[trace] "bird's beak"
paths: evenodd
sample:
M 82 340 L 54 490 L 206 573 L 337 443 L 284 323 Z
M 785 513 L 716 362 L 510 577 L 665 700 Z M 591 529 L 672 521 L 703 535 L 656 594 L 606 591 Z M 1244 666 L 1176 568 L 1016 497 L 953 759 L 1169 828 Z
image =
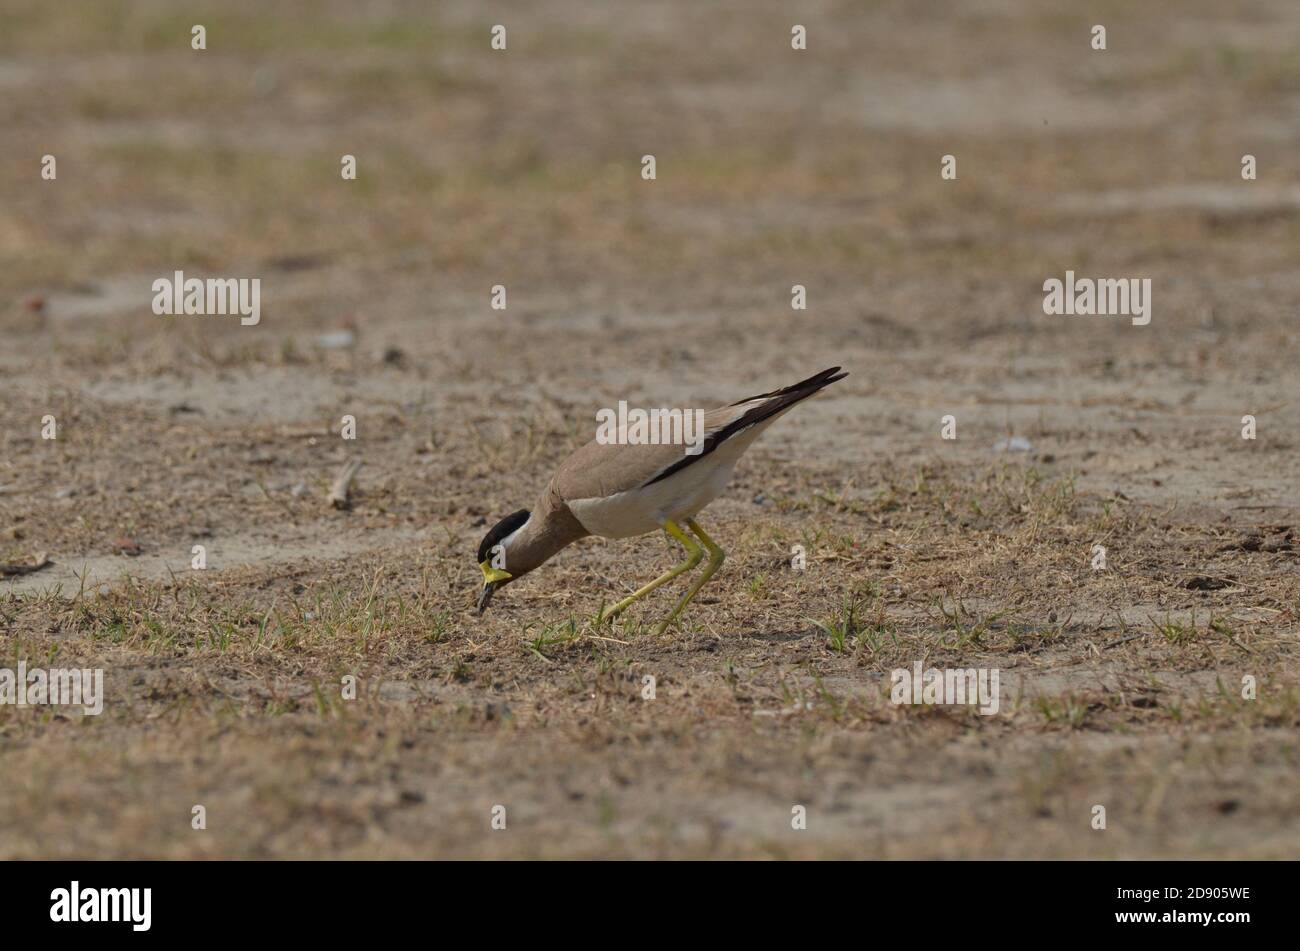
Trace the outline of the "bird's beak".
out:
M 495 583 L 485 583 L 478 598 L 477 605 L 477 612 L 480 617 L 483 614 L 489 605 L 495 589 Z
M 484 576 L 484 584 L 479 596 L 477 603 L 478 614 L 481 616 L 487 608 L 495 590 L 499 585 L 512 578 L 511 574 L 502 569 L 493 567 L 488 559 L 480 563 L 480 567 Z

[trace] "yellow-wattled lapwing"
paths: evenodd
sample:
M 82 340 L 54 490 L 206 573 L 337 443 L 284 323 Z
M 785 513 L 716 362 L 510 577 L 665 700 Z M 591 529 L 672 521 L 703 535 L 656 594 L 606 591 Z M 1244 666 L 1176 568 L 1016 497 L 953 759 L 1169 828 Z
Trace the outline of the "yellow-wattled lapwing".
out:
M 568 545 L 588 535 L 623 539 L 661 529 L 685 548 L 687 559 L 601 613 L 601 620 L 614 617 L 645 595 L 698 565 L 707 551 L 708 559 L 704 569 L 656 633 L 661 633 L 683 610 L 724 561 L 724 552 L 692 518 L 722 493 L 738 459 L 768 425 L 799 402 L 848 375 L 835 366 L 790 386 L 703 413 L 703 440 L 687 450 L 680 444 L 629 444 L 624 441 L 590 441 L 563 461 L 531 511 L 520 510 L 499 521 L 484 537 L 476 554 L 485 580 L 477 604 L 481 615 L 496 590 L 538 567 Z M 683 525 L 698 538 L 699 544 L 684 531 Z

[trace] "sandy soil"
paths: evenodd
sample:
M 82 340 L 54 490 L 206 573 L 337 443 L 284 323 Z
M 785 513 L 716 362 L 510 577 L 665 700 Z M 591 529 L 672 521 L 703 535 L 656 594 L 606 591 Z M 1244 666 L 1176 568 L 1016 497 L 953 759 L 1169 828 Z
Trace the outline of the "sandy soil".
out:
M 793 52 L 786 4 L 541 4 L 490 15 L 473 4 L 228 3 L 207 22 L 208 50 L 189 49 L 190 20 L 160 0 L 49 5 L 18 0 L 0 46 L 0 565 L 53 564 L 0 581 L 0 663 L 104 668 L 105 713 L 0 706 L 0 857 L 1295 857 L 1300 854 L 1300 745 L 1297 307 L 1300 303 L 1300 13 L 1285 1 L 1102 4 L 1086 14 L 1065 3 L 813 3 L 800 11 L 810 49 Z M 612 627 L 593 624 L 595 611 L 676 560 L 660 538 L 582 542 L 474 615 L 477 540 L 497 518 L 528 503 L 606 405 L 716 405 L 788 383 L 836 363 L 852 374 L 766 432 L 703 519 L 730 559 L 676 629 L 651 634 L 676 592 L 655 596 Z M 261 278 L 262 321 L 153 315 L 150 284 L 173 272 Z M 889 671 L 915 663 L 1001 670 L 999 714 L 889 702 Z M 1041 284 L 1065 273 L 1152 279 L 1152 322 L 1044 315 Z M 350 456 L 364 459 L 350 511 L 326 503 L 329 481 Z M 507 52 L 488 48 L 494 22 L 509 27 Z M 1095 22 L 1108 26 L 1108 50 L 1088 48 Z M 358 180 L 340 179 L 341 155 L 358 156 Z M 39 179 L 41 155 L 57 156 L 57 180 Z M 1258 157 L 1258 181 L 1240 179 L 1244 153 Z M 790 309 L 794 283 L 807 286 L 808 310 Z M 488 306 L 494 284 L 508 287 L 506 311 Z M 939 177 L 944 154 L 957 156 L 957 181 Z M 657 156 L 657 181 L 639 177 L 645 153 Z M 357 440 L 340 438 L 342 416 L 357 418 Z

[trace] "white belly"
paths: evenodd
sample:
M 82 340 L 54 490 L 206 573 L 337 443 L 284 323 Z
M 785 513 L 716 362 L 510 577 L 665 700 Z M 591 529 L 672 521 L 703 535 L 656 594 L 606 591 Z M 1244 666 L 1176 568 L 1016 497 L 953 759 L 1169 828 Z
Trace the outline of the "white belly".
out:
M 602 537 L 621 538 L 644 534 L 659 529 L 665 520 L 679 521 L 692 517 L 718 497 L 728 484 L 737 461 L 763 430 L 786 412 L 789 408 L 737 434 L 698 461 L 651 485 L 618 493 L 605 498 L 566 500 L 570 510 L 588 532 Z
M 723 452 L 721 447 L 713 453 L 658 482 L 604 498 L 569 500 L 567 504 L 575 517 L 592 534 L 609 538 L 624 538 L 658 530 L 665 520 L 680 521 L 695 515 L 720 495 L 730 480 L 738 453 Z

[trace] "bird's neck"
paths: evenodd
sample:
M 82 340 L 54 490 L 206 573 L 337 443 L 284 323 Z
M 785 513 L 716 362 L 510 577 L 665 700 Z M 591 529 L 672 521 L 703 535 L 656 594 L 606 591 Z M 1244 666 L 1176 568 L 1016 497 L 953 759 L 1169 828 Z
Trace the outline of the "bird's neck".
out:
M 572 514 L 568 507 L 548 493 L 543 496 L 525 524 L 515 533 L 506 546 L 506 569 L 516 576 L 535 569 L 568 545 L 589 534 Z

